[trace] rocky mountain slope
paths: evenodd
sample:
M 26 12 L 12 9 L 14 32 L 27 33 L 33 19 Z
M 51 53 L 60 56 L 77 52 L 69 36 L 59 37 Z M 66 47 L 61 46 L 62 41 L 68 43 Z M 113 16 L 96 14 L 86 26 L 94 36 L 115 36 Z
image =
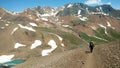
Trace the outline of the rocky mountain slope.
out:
M 56 8 L 47 7 L 43 8 L 39 7 L 41 6 L 37 6 L 34 8 L 29 8 L 24 11 L 20 13 L 15 12 L 11 12 L 5 9 L 1 8 L 0 9 L 0 40 L 1 38 L 0 45 L 0 58 L 3 57 L 7 57 L 5 58 L 10 60 L 9 61 L 13 60 L 26 60 L 26 63 L 31 57 L 35 57 L 37 56 L 41 57 L 48 56 L 54 54 L 60 53 L 62 52 L 71 50 L 79 47 L 88 45 L 89 40 L 90 41 L 94 41 L 95 44 L 109 43 L 110 42 L 115 41 L 120 39 L 120 28 L 119 30 L 120 22 L 119 17 L 120 11 L 113 8 L 109 5 L 102 5 L 93 7 L 80 3 L 76 3 L 74 4 L 68 4 L 64 6 Z M 1 60 L 0 63 L 9 62 L 7 61 L 9 60 Z M 13 67 L 15 65 L 14 63 Z

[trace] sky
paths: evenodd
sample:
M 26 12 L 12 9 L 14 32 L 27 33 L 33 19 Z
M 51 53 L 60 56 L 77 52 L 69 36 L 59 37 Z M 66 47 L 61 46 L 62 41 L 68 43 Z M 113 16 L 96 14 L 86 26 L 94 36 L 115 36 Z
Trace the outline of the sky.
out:
M 47 6 L 54 7 L 58 7 L 62 6 L 66 4 L 73 3 L 82 3 L 86 4 L 90 6 L 94 6 L 98 5 L 107 4 L 111 5 L 112 7 L 116 9 L 120 9 L 120 0 L 0 0 L 0 8 L 4 8 L 10 11 L 21 12 L 28 8 L 32 8 L 36 6 L 40 6 L 43 7 Z

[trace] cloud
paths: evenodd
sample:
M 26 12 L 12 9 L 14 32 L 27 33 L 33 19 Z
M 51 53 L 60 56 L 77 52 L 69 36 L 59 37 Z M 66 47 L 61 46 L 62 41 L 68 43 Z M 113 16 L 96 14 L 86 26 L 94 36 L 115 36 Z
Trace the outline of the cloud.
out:
M 101 4 L 102 3 L 101 0 L 88 0 L 84 3 L 87 4 Z
M 109 2 L 105 4 L 111 5 L 111 2 Z
M 88 0 L 84 3 L 89 5 L 92 4 L 96 4 L 100 5 L 105 4 L 111 5 L 111 2 L 104 3 L 100 0 Z

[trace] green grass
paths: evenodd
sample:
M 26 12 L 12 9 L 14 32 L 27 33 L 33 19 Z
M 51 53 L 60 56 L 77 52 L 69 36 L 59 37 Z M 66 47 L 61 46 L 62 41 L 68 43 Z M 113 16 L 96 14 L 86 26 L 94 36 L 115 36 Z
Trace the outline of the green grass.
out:
M 72 20 L 71 22 L 70 20 L 70 24 L 73 26 L 80 25 L 84 26 L 88 23 L 86 21 L 76 20 Z
M 112 29 L 110 29 L 109 32 L 112 37 L 116 39 L 120 39 L 120 33 L 119 33 L 116 31 Z
M 29 34 L 26 30 L 25 33 L 24 31 L 25 35 L 27 35 L 28 37 Z
M 81 36 L 82 39 L 79 38 L 71 33 L 67 32 L 64 32 L 54 28 L 40 27 L 41 28 L 36 28 L 41 32 L 42 32 L 43 35 L 45 33 L 43 32 L 48 33 L 54 33 L 60 36 L 65 40 L 63 41 L 67 44 L 65 45 L 68 45 L 74 48 L 75 47 L 77 47 L 81 45 L 86 45 L 86 42 L 85 41 L 89 42 L 90 41 L 94 41 L 96 45 L 97 44 L 105 43 L 109 42 L 117 40 L 115 39 L 120 39 L 120 33 L 118 33 L 115 31 L 111 29 L 107 30 L 108 34 L 108 35 L 105 34 L 105 30 L 102 28 L 100 28 L 95 31 L 94 32 L 96 37 L 92 36 L 90 36 L 82 32 L 78 33 L 80 32 L 77 33 Z M 99 39 L 95 37 L 103 38 L 101 39 Z M 86 41 L 81 40 L 83 39 Z
M 89 41 L 93 41 L 97 44 L 101 43 L 105 43 L 117 40 L 118 39 L 120 39 L 120 33 L 119 33 L 112 29 L 108 29 L 107 33 L 108 31 L 108 35 L 105 34 L 105 30 L 102 28 L 100 28 L 95 31 L 94 32 L 97 38 L 98 37 L 104 39 L 104 40 L 99 39 L 92 36 L 88 36 L 88 35 L 82 32 L 79 33 L 81 37 L 85 40 L 89 42 Z M 106 40 L 108 41 L 105 41 Z
M 94 44 L 98 44 L 102 42 L 103 43 L 107 42 L 108 41 L 101 40 L 97 38 L 90 36 L 89 36 L 86 34 L 82 32 L 80 34 L 82 38 L 86 40 L 87 42 L 92 41 L 96 43 Z
M 105 34 L 105 30 L 102 28 L 97 29 L 96 31 L 94 31 L 96 36 L 107 40 L 109 41 L 113 41 L 114 39 L 110 36 Z

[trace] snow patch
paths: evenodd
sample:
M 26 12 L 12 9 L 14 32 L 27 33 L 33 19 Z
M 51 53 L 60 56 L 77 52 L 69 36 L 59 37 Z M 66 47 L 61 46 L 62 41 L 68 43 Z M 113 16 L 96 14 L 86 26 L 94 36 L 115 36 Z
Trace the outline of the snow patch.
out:
M 56 34 L 53 35 L 57 36 L 59 40 L 61 41 L 61 46 L 63 46 L 64 47 L 64 43 L 62 43 L 63 38 L 60 36 Z M 52 33 L 53 34 L 53 33 Z
M 100 8 L 99 6 L 100 11 L 102 12 L 103 11 L 101 6 Z
M 55 11 L 53 8 L 52 10 L 47 12 L 47 13 L 40 15 L 42 17 L 46 17 L 55 16 L 58 12 L 59 11 Z
M 62 42 L 61 45 L 62 46 L 64 47 L 65 46 Z
M 100 12 L 99 8 L 96 8 L 96 10 Z
M 19 43 L 16 43 L 14 47 L 14 49 L 15 47 L 16 49 L 20 47 L 27 46 Z
M 33 23 L 28 23 L 32 26 L 37 27 L 37 24 Z
M 47 21 L 49 20 L 46 18 L 41 18 L 42 20 Z
M 69 25 L 61 25 L 64 27 L 69 27 Z
M 36 19 L 36 21 L 39 21 L 39 19 Z
M 19 12 L 13 12 L 10 14 L 15 15 L 19 15 Z
M 106 30 L 106 27 L 104 25 L 100 24 L 98 24 L 99 26 L 105 28 Z
M 37 31 L 32 28 L 33 27 L 24 26 L 20 24 L 18 24 L 20 28 L 26 29 L 30 31 L 36 32 Z
M 98 29 L 94 26 L 89 26 L 94 30 Z
M 43 43 L 39 40 L 35 40 L 30 49 L 32 49 L 36 48 L 36 47 L 41 45 Z
M 5 24 L 5 26 L 9 26 L 9 24 Z
M 94 37 L 96 38 L 104 41 L 108 41 L 108 40 L 95 36 Z
M 54 40 L 50 40 L 48 43 L 49 46 L 50 44 L 51 48 L 52 49 L 48 49 L 42 50 L 42 56 L 46 56 L 50 54 L 48 53 L 50 53 L 56 49 L 57 47 L 56 42 Z
M 78 15 L 80 15 L 81 11 L 82 10 L 78 10 Z
M 50 16 L 52 15 L 45 13 L 47 14 L 43 14 L 40 16 L 45 17 Z
M 1 55 L 0 58 L 0 63 L 3 63 L 11 61 L 11 59 L 16 55 Z
M 15 27 L 11 33 L 11 35 L 16 32 L 14 31 L 17 31 L 18 27 Z
M 3 18 L 1 17 L 0 17 L 1 20 Z
M 107 13 L 101 12 L 92 12 L 89 14 L 101 14 L 107 16 L 109 16 L 109 13 L 105 14 Z
M 115 27 L 112 27 L 110 23 L 110 22 L 107 21 L 107 26 L 113 28 L 111 29 L 115 29 Z
M 108 28 L 101 24 L 98 24 L 99 26 L 105 29 L 105 34 L 108 34 L 106 30 Z
M 5 29 L 5 27 L 1 27 L 1 29 Z
M 66 7 L 69 8 L 73 6 L 73 4 L 70 4 Z
M 107 26 L 110 27 L 111 27 L 111 25 L 107 20 Z
M 80 20 L 85 21 L 89 20 L 88 19 L 87 17 L 80 17 Z
M 58 38 L 61 42 L 63 39 L 63 38 L 56 34 L 55 34 Z

